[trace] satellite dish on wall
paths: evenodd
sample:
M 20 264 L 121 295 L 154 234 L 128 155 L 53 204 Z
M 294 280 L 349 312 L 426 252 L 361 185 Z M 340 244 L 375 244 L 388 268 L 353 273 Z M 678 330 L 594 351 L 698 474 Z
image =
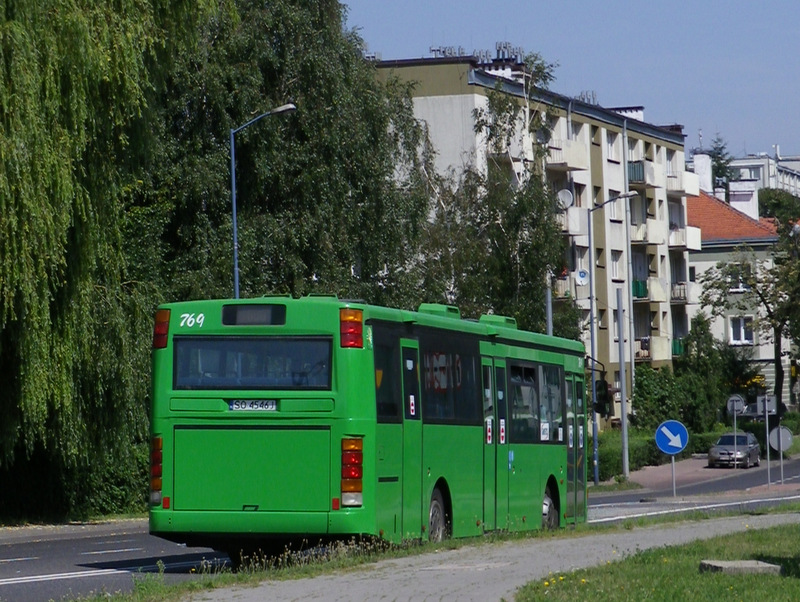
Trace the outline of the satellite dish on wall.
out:
M 571 191 L 567 189 L 560 189 L 557 194 L 557 200 L 559 205 L 562 210 L 565 210 L 573 205 L 574 200 L 573 195 Z
M 574 272 L 574 277 L 576 285 L 580 286 L 584 286 L 588 284 L 589 276 L 588 270 L 581 269 Z

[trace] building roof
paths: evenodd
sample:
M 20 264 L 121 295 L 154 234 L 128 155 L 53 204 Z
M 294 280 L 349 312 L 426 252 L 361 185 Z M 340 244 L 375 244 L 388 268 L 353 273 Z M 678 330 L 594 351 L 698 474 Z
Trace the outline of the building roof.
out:
M 756 220 L 731 207 L 729 204 L 701 191 L 700 196 L 687 196 L 687 218 L 689 226 L 700 228 L 703 247 L 707 245 L 767 244 L 775 243 L 778 237 L 774 221 L 764 218 Z

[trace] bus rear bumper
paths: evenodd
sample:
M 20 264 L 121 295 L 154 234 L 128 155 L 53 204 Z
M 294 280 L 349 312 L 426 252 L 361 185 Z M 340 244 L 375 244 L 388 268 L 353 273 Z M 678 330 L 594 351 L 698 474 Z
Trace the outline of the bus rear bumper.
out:
M 151 534 L 168 540 L 192 546 L 219 547 L 218 540 L 259 539 L 290 539 L 315 537 L 329 537 L 370 534 L 373 529 L 365 523 L 365 518 L 360 511 L 347 510 L 326 512 L 266 512 L 150 511 L 149 530 Z

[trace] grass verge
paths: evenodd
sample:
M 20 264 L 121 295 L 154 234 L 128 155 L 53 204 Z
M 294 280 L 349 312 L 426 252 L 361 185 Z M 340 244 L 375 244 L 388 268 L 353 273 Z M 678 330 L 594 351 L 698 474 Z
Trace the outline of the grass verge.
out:
M 788 529 L 784 526 L 729 535 L 684 545 L 644 551 L 627 558 L 598 567 L 561 574 L 549 575 L 547 579 L 531 582 L 519 590 L 515 598 L 517 602 L 527 602 L 535 600 L 683 600 L 703 601 L 734 600 L 800 600 L 800 542 L 794 529 Z M 782 566 L 783 576 L 745 574 L 699 573 L 700 562 L 707 559 L 720 560 L 758 560 Z
M 113 600 L 119 602 L 149 602 L 191 599 L 192 594 L 222 588 L 254 586 L 265 580 L 297 579 L 353 569 L 366 564 L 467 546 L 486 545 L 526 540 L 532 538 L 578 538 L 600 532 L 612 533 L 657 524 L 714 518 L 729 515 L 740 515 L 742 512 L 707 512 L 700 511 L 687 514 L 636 518 L 613 524 L 583 524 L 554 532 L 493 533 L 484 537 L 451 540 L 438 544 L 426 544 L 411 543 L 401 546 L 389 546 L 377 541 L 355 542 L 340 542 L 312 552 L 308 550 L 289 551 L 275 558 L 252 561 L 237 573 L 208 561 L 190 572 L 197 574 L 194 578 L 177 583 L 168 583 L 162 564 L 158 573 L 133 575 L 133 589 L 129 592 L 99 592 L 94 596 L 78 598 L 82 601 L 93 602 Z M 529 584 L 524 591 L 531 589 L 522 600 L 537 600 L 544 596 L 561 595 L 560 586 L 572 584 L 582 599 L 594 593 L 579 587 L 587 585 L 576 572 L 557 576 L 545 586 L 541 581 Z M 758 513 L 800 511 L 800 504 L 791 504 L 768 509 Z M 614 591 L 614 596 L 599 599 L 640 599 L 636 595 L 627 596 L 625 591 Z M 592 569 L 600 572 L 617 569 L 616 564 Z M 697 565 L 688 580 L 697 579 Z M 670 599 L 650 595 L 647 599 Z M 753 531 L 739 537 L 744 538 L 759 531 Z M 800 557 L 800 551 L 794 554 Z

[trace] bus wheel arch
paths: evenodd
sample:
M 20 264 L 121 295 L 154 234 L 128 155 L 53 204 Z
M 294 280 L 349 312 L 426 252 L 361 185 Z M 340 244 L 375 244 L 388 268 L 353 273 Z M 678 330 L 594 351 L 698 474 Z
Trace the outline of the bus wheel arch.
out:
M 551 475 L 548 480 L 544 491 L 542 503 L 542 529 L 552 530 L 558 528 L 560 524 L 560 503 L 558 486 L 555 478 Z
M 428 538 L 430 542 L 437 543 L 450 538 L 452 535 L 452 503 L 449 489 L 444 479 L 439 479 L 433 489 L 430 500 L 428 522 Z

